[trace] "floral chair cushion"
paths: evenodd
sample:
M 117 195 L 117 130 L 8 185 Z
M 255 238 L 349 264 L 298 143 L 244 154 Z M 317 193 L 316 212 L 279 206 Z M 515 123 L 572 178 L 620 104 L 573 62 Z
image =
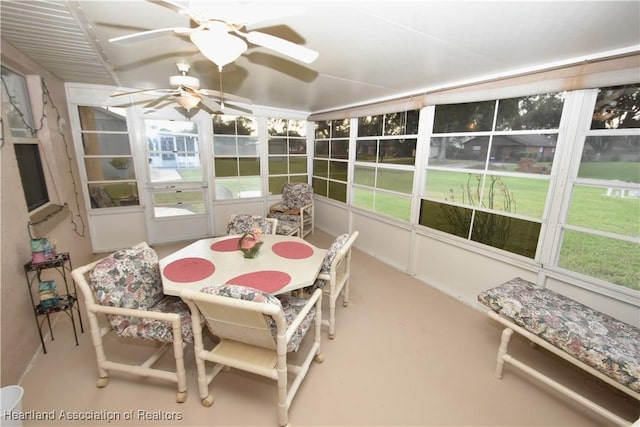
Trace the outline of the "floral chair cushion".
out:
M 238 214 L 228 223 L 227 230 L 227 235 L 250 233 L 254 228 L 258 228 L 265 234 L 271 234 L 273 230 L 272 229 L 273 223 L 260 216 L 257 216 L 249 214 Z
M 339 236 L 333 241 L 328 250 L 325 256 L 321 269 L 321 273 L 329 273 L 332 264 L 339 251 L 341 250 L 349 239 L 350 235 L 345 233 Z
M 330 267 L 338 253 L 344 246 L 350 237 L 349 234 L 342 234 L 335 239 L 330 246 L 326 254 L 321 267 L 320 273 L 327 274 L 330 272 Z M 311 294 L 316 288 L 323 289 L 328 282 L 328 281 L 323 279 L 317 278 L 313 284 L 304 288 L 305 292 Z
M 109 316 L 112 327 L 119 336 L 142 339 L 151 339 L 165 342 L 169 342 L 173 341 L 173 331 L 171 325 L 165 322 L 156 320 L 125 316 Z M 193 335 L 191 315 L 189 308 L 179 297 L 170 296 L 166 296 L 157 304 L 153 307 L 147 310 L 148 311 L 176 313 L 180 314 L 181 326 L 181 330 L 183 341 L 189 343 L 193 343 Z
M 538 286 L 521 278 L 516 278 L 499 286 L 480 293 L 477 300 L 501 315 L 604 374 L 635 391 L 640 393 L 640 329 L 634 327 L 590 308 L 553 291 Z
M 187 305 L 180 298 L 165 296 L 162 291 L 162 285 L 157 255 L 153 249 L 145 244 L 135 246 L 131 248 L 120 250 L 98 263 L 90 273 L 90 281 L 99 304 L 107 306 L 162 312 L 178 313 L 181 317 L 183 341 L 193 342 L 190 312 Z M 173 341 L 173 332 L 170 324 L 155 320 L 129 316 L 109 315 L 107 317 L 114 331 L 120 336 L 135 338 L 153 339 L 165 342 Z
M 310 184 L 304 183 L 285 183 L 282 189 L 282 200 L 281 204 L 284 209 L 290 209 L 299 208 L 313 203 L 313 188 Z
M 224 285 L 210 286 L 201 289 L 201 292 L 249 301 L 276 305 L 282 309 L 285 322 L 287 327 L 292 323 L 308 300 L 301 298 L 295 298 L 287 296 L 272 296 L 257 289 L 245 286 L 229 284 Z M 307 331 L 315 318 L 316 310 L 314 306 L 309 312 L 294 333 L 291 340 L 287 343 L 287 352 L 293 352 L 297 351 Z M 274 320 L 269 316 L 265 316 L 275 341 L 277 334 L 277 327 Z
M 300 226 L 297 221 L 283 220 L 278 219 L 276 234 L 283 235 L 287 235 L 287 236 L 295 234 L 300 230 Z
M 94 289 L 97 300 L 101 305 L 137 309 L 147 309 L 157 304 L 163 297 L 161 278 L 157 255 L 154 250 L 147 245 L 138 245 L 131 248 L 120 250 L 98 263 L 90 273 L 90 281 Z

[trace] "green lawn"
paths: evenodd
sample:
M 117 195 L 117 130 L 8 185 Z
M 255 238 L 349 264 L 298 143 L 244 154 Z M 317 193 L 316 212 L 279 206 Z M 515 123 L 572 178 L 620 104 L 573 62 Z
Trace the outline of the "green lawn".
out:
M 621 197 L 613 195 L 607 195 L 607 189 L 582 186 L 575 186 L 572 196 L 568 219 L 568 224 L 630 236 L 640 237 L 640 198 L 634 197 Z
M 583 162 L 579 168 L 578 177 L 583 178 L 591 178 L 623 181 L 627 182 L 640 183 L 640 164 L 636 162 Z
M 559 265 L 564 268 L 620 285 L 631 289 L 640 290 L 640 245 L 624 241 L 611 239 L 567 230 L 564 234 L 562 248 L 559 260 Z
M 452 201 L 472 207 L 478 207 L 478 174 L 463 173 L 434 170 L 428 170 L 426 181 L 426 196 L 441 201 Z M 510 192 L 512 200 L 515 201 L 510 212 L 541 219 L 550 181 L 527 178 L 509 177 L 502 177 L 506 189 Z M 501 211 L 507 210 L 504 205 L 504 193 L 501 188 L 495 188 L 493 206 L 488 197 L 489 192 L 487 186 L 484 190 L 483 206 Z M 470 203 L 470 196 L 474 201 Z

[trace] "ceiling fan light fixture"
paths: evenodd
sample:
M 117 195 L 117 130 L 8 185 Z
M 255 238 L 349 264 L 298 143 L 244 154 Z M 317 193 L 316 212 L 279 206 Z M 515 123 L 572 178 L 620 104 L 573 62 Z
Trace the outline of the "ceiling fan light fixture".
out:
M 170 76 L 169 82 L 171 86 L 178 87 L 183 86 L 187 86 L 194 89 L 200 89 L 200 82 L 198 78 L 184 75 L 180 75 L 178 76 Z
M 200 100 L 201 99 L 197 97 L 189 94 L 185 94 L 180 96 L 176 96 L 175 99 L 177 103 L 188 111 L 193 108 L 194 108 L 199 104 Z
M 213 62 L 220 68 L 234 61 L 247 50 L 248 46 L 243 40 L 224 31 L 218 31 L 205 30 L 196 32 L 190 35 L 191 41 L 196 45 L 203 55 Z

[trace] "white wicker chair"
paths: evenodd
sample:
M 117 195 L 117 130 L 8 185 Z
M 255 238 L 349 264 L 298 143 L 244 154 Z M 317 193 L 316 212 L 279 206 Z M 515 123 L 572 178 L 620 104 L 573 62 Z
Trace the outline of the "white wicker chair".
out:
M 179 403 L 185 402 L 187 395 L 186 378 L 183 352 L 184 342 L 191 342 L 193 338 L 190 313 L 186 304 L 177 297 L 165 296 L 162 292 L 162 285 L 157 254 L 144 241 L 131 248 L 118 251 L 107 257 L 72 270 L 72 277 L 81 291 L 88 316 L 92 340 L 96 353 L 99 377 L 96 385 L 100 388 L 105 387 L 109 381 L 109 371 L 118 371 L 177 382 L 178 390 L 176 401 Z M 122 345 L 129 339 L 145 339 L 159 341 L 160 345 L 148 359 L 139 365 L 132 365 L 107 359 L 102 337 L 113 330 L 121 338 Z M 153 368 L 154 363 L 172 346 L 176 365 L 175 372 Z M 105 315 L 108 322 L 100 322 L 98 315 Z
M 230 219 L 227 226 L 227 235 L 232 235 L 250 233 L 253 228 L 257 228 L 266 234 L 276 234 L 278 224 L 278 220 L 275 218 L 265 218 L 261 216 L 249 214 L 233 214 Z
M 288 425 L 288 411 L 293 399 L 313 360 L 320 363 L 324 360 L 320 352 L 321 328 L 321 309 L 322 293 L 318 289 L 309 299 L 295 298 L 286 296 L 274 297 L 252 288 L 235 285 L 208 286 L 200 291 L 184 290 L 180 295 L 191 309 L 194 332 L 194 350 L 198 374 L 199 393 L 203 406 L 210 406 L 214 401 L 209 392 L 209 385 L 215 376 L 225 367 L 235 368 L 276 380 L 278 387 L 278 421 L 281 426 Z M 219 342 L 211 349 L 204 349 L 202 326 L 203 317 L 211 333 L 219 338 Z M 303 362 L 298 366 L 287 363 L 287 353 L 300 349 L 304 352 L 299 359 Z M 300 345 L 308 329 L 314 329 L 314 341 L 310 344 Z M 204 362 L 216 362 L 215 366 L 208 372 Z M 293 374 L 293 379 L 289 379 L 288 374 Z
M 352 245 L 360 233 L 355 230 L 351 235 L 345 234 L 337 237 L 327 251 L 323 265 L 317 279 L 310 289 L 321 288 L 329 297 L 329 314 L 328 319 L 323 320 L 323 325 L 328 326 L 329 330 L 328 338 L 335 339 L 335 309 L 337 300 L 341 293 L 343 294 L 343 306 L 347 308 L 349 301 L 349 288 L 351 268 L 350 269 Z

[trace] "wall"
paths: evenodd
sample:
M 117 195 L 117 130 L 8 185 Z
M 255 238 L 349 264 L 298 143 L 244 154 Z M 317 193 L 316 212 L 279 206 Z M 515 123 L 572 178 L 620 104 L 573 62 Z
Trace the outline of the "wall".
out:
M 40 351 L 40 343 L 25 279 L 23 266 L 31 257 L 27 224 L 30 218 L 25 201 L 10 132 L 3 129 L 4 142 L 0 149 L 1 233 L 0 319 L 1 337 L 1 385 L 17 384 L 27 368 L 35 353 Z M 55 192 L 59 203 L 67 203 L 68 207 L 38 228 L 36 237 L 45 237 L 57 242 L 57 251 L 69 252 L 74 266 L 78 266 L 88 262 L 92 254 L 82 199 L 75 199 L 79 180 L 71 137 L 59 133 L 57 117 L 58 113 L 65 123 L 69 123 L 65 93 L 63 82 L 52 75 L 3 40 L 1 47 L 1 61 L 3 65 L 24 76 L 35 75 L 42 77 L 53 101 L 45 106 L 46 118 L 38 135 L 56 187 L 49 192 Z M 42 110 L 42 96 L 32 97 L 33 108 Z M 74 346 L 73 337 L 57 336 L 58 340 L 68 340 L 70 346 Z M 41 114 L 36 114 L 36 127 L 40 122 Z M 55 276 L 43 276 L 55 280 Z M 3 123 L 9 122 L 3 116 Z M 65 141 L 69 144 L 67 151 Z M 67 321 L 61 317 L 59 321 Z

